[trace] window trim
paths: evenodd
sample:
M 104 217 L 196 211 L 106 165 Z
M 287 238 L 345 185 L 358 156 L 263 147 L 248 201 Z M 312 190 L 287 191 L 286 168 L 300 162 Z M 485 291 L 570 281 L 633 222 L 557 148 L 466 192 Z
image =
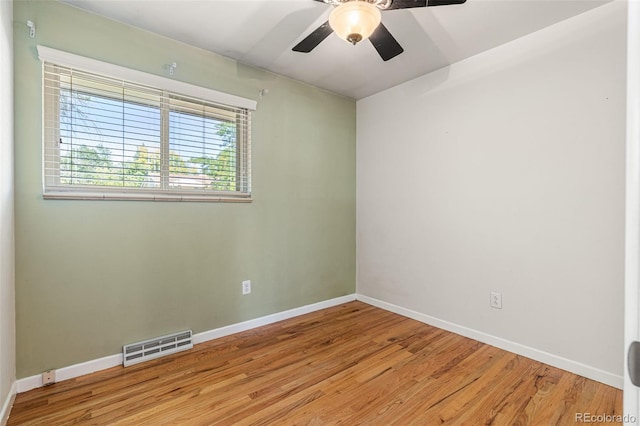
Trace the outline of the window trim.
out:
M 233 108 L 248 110 L 249 118 L 251 113 L 257 106 L 257 101 L 163 77 L 50 48 L 42 45 L 37 45 L 38 55 L 44 66 L 44 62 L 96 74 L 101 74 L 109 77 L 156 88 L 161 90 L 199 99 L 213 103 L 226 105 Z M 43 198 L 48 199 L 114 200 L 189 201 L 216 202 L 252 202 L 250 191 L 246 195 L 232 194 L 221 191 L 214 191 L 204 194 L 161 190 L 128 188 L 125 192 L 120 188 L 98 187 L 94 190 L 86 187 L 76 188 L 67 185 L 45 184 L 46 176 L 43 175 Z M 246 127 L 242 126 L 242 135 L 238 135 L 238 145 L 246 143 L 248 136 Z M 238 160 L 238 166 L 237 173 L 241 173 L 242 168 L 248 169 L 247 159 L 242 156 Z M 55 111 L 46 111 L 43 98 L 43 116 L 44 120 L 50 120 Z M 43 139 L 54 136 L 47 130 L 47 126 L 43 124 Z M 51 144 L 43 143 L 44 157 L 50 153 L 46 150 L 52 149 Z M 250 171 L 247 176 L 247 185 L 251 189 L 251 176 Z M 42 96 L 46 96 L 44 86 Z

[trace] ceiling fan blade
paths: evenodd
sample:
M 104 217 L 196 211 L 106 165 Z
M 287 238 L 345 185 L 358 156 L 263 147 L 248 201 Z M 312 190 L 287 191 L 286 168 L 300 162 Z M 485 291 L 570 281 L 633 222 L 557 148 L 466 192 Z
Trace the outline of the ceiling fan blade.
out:
M 330 26 L 328 20 L 311 33 L 308 36 L 295 46 L 294 46 L 292 50 L 298 52 L 309 53 L 326 38 L 334 31 Z
M 462 4 L 466 2 L 466 0 L 428 0 L 428 2 L 427 6 L 429 7 L 436 6 L 449 5 Z
M 466 2 L 466 0 L 393 0 L 392 4 L 385 10 L 402 9 L 424 7 L 428 7 L 446 5 L 461 4 Z
M 402 53 L 404 50 L 396 40 L 381 22 L 369 39 L 383 60 L 383 61 L 387 61 Z
M 427 0 L 393 0 L 392 4 L 385 10 L 400 9 L 412 8 L 421 7 L 427 7 Z

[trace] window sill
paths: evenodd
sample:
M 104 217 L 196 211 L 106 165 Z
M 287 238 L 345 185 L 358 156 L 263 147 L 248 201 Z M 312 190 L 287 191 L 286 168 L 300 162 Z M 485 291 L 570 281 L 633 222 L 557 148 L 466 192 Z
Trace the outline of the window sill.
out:
M 171 202 L 220 202 L 243 203 L 251 203 L 252 199 L 250 194 L 235 196 L 212 195 L 190 194 L 171 194 L 149 193 L 113 193 L 91 192 L 50 191 L 43 193 L 43 198 L 47 200 L 79 200 L 122 201 L 148 201 Z

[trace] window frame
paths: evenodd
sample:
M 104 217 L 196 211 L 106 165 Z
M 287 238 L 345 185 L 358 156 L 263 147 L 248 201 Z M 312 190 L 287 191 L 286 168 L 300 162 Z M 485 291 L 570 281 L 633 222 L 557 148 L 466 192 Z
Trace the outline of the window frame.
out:
M 181 201 L 228 202 L 251 202 L 251 112 L 256 109 L 257 101 L 167 78 L 84 57 L 66 52 L 39 45 L 37 48 L 39 57 L 42 62 L 43 82 L 43 199 L 127 200 Z M 172 96 L 183 102 L 200 101 L 228 108 L 235 115 L 236 129 L 236 181 L 241 187 L 237 191 L 189 190 L 164 188 L 148 188 L 120 187 L 62 184 L 59 153 L 60 127 L 60 81 L 45 85 L 45 65 L 64 67 L 151 88 L 162 92 L 162 102 L 160 106 L 161 120 L 161 150 L 170 151 L 169 128 L 169 118 L 171 111 L 180 111 L 180 108 L 173 108 L 168 103 Z M 161 163 L 167 168 L 167 173 L 161 172 L 161 179 L 169 179 L 169 157 L 165 155 Z M 54 173 L 47 172 L 46 159 L 53 160 Z M 203 118 L 215 118 L 215 113 L 210 117 L 203 111 Z M 219 116 L 219 120 L 228 120 Z

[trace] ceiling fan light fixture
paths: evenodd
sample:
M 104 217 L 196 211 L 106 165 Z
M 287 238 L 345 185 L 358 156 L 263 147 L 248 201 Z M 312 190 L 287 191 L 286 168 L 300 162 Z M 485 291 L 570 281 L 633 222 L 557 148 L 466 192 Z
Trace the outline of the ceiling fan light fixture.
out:
M 332 11 L 329 18 L 329 24 L 335 33 L 344 40 L 354 45 L 361 41 L 366 39 L 371 35 L 381 22 L 381 14 L 379 9 L 373 4 L 365 0 L 356 0 L 341 4 Z

